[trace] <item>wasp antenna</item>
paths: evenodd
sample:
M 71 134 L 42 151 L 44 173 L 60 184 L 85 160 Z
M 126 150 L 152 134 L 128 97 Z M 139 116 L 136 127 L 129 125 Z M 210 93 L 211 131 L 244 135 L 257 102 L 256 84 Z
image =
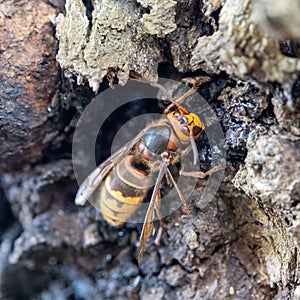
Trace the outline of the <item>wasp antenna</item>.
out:
M 162 85 L 158 83 L 149 83 L 153 86 L 157 88 L 162 91 L 163 94 L 166 95 L 167 99 L 168 100 L 173 103 L 174 102 L 175 102 L 174 98 L 172 96 L 166 88 Z
M 176 100 L 176 103 L 179 105 L 184 102 L 185 99 L 197 91 L 198 87 L 193 87 L 182 96 Z
M 179 107 L 181 103 L 183 103 L 185 99 L 191 95 L 195 92 L 196 92 L 198 88 L 199 87 L 195 86 L 193 87 L 183 95 L 177 99 L 173 101 L 171 101 L 172 103 L 166 108 L 164 113 L 166 114 L 171 111 L 171 109 L 175 106 Z
M 197 165 L 198 161 L 198 151 L 192 130 L 190 132 L 190 141 L 193 153 L 194 160 L 193 163 L 195 165 Z

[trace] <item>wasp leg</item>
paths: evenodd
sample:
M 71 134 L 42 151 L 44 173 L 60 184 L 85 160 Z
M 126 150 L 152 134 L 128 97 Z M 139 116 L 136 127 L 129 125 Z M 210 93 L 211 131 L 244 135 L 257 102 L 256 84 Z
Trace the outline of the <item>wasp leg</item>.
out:
M 140 82 L 149 84 L 154 87 L 159 89 L 162 93 L 167 99 L 167 100 L 171 102 L 175 102 L 175 101 L 168 90 L 161 84 L 160 84 L 156 82 L 151 81 L 141 77 L 132 77 L 131 80 L 134 80 Z
M 174 102 L 176 102 L 171 95 L 167 89 L 162 85 L 158 83 L 151 83 L 151 85 L 158 88 L 167 98 L 167 100 L 173 103 Z
M 175 188 L 182 204 L 183 205 L 182 210 L 184 213 L 188 213 L 189 211 L 188 205 L 186 203 L 184 197 L 181 192 L 171 173 L 169 169 L 167 169 L 167 174 L 171 180 L 171 181 Z
M 175 106 L 179 107 L 181 103 L 183 103 L 185 99 L 191 95 L 195 92 L 197 91 L 198 87 L 199 86 L 193 86 L 189 91 L 185 93 L 185 94 L 174 101 L 165 109 L 164 114 L 168 114 L 174 106 Z
M 184 156 L 189 153 L 192 149 L 192 147 L 190 143 L 186 148 L 182 150 L 181 155 L 182 156 Z
M 164 226 L 161 213 L 160 212 L 160 202 L 161 198 L 160 193 L 158 193 L 154 206 L 155 212 L 159 221 L 159 227 L 156 238 L 155 239 L 154 243 L 159 246 L 160 246 L 160 241 L 163 231 Z
M 179 173 L 180 175 L 193 177 L 200 178 L 204 178 L 222 169 L 229 168 L 232 170 L 234 170 L 234 168 L 230 165 L 219 165 L 217 166 L 216 166 L 206 172 L 187 172 L 183 171 L 183 168 Z

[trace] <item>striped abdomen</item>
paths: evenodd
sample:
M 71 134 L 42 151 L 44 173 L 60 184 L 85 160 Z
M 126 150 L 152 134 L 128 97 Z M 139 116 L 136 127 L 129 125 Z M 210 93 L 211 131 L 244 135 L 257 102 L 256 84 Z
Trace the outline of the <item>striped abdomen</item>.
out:
M 128 155 L 119 162 L 106 177 L 100 187 L 99 192 L 99 197 L 98 199 L 101 212 L 107 222 L 114 226 L 120 226 L 129 219 L 143 201 L 151 183 L 151 177 L 146 175 L 148 173 L 133 166 L 133 155 Z

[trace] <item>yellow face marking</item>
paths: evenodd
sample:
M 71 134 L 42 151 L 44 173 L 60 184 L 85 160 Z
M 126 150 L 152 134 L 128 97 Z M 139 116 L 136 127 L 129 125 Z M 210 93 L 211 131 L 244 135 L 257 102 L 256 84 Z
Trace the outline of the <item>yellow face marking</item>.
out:
M 199 138 L 201 133 L 204 129 L 204 126 L 200 119 L 196 114 L 192 113 L 191 113 L 182 107 L 179 107 L 178 109 L 174 111 L 167 114 L 167 116 L 173 127 L 179 139 L 183 142 L 189 142 L 190 140 L 190 133 L 191 131 L 195 139 Z M 182 117 L 186 118 L 187 123 L 183 124 L 181 121 Z M 190 130 L 186 130 L 187 127 Z
M 203 124 L 198 116 L 199 115 L 193 114 L 195 113 L 191 113 L 190 112 L 189 117 L 192 118 L 192 123 L 193 128 L 192 128 L 193 130 L 195 139 L 199 138 L 201 133 L 205 129 Z

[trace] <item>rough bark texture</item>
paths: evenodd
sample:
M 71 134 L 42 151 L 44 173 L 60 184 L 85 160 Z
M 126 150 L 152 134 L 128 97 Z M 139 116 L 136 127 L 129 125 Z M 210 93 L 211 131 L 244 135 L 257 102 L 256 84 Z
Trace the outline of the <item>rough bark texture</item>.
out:
M 49 19 L 49 15 L 55 16 L 57 10 L 50 5 L 43 2 L 34 4 L 21 1 L 17 5 L 12 1 L 1 2 L 1 22 L 1 97 L 0 110 L 1 118 L 1 143 L 0 148 L 1 158 L 0 169 L 10 169 L 16 166 L 20 167 L 24 162 L 28 162 L 41 156 L 41 151 L 49 145 L 49 141 L 55 137 L 64 126 L 59 114 L 54 115 L 50 113 L 51 105 L 57 96 L 58 65 L 55 59 L 55 52 L 57 48 L 57 40 L 53 37 L 54 29 Z
M 300 147 L 299 114 L 300 102 L 299 1 L 274 2 L 271 10 L 267 1 L 202 0 L 126 1 L 99 0 L 95 1 L 67 0 L 64 12 L 61 1 L 0 1 L 1 51 L 0 147 L 1 159 L 0 229 L 1 239 L 0 266 L 0 299 L 294 299 L 300 299 L 299 279 L 300 215 Z M 96 92 L 117 82 L 123 85 L 133 76 L 152 81 L 165 74 L 189 83 L 202 82 L 198 91 L 214 110 L 224 130 L 228 162 L 235 167 L 235 171 L 227 170 L 222 184 L 213 200 L 205 202 L 199 200 L 207 179 L 199 181 L 189 201 L 190 213 L 184 214 L 178 210 L 164 219 L 165 227 L 161 246 L 155 246 L 150 239 L 142 264 L 138 267 L 136 257 L 140 226 L 129 223 L 119 229 L 109 226 L 92 206 L 78 207 L 73 203 L 77 185 L 73 172 L 71 157 L 73 132 L 80 114 Z M 201 169 L 209 169 L 212 155 L 220 149 L 209 149 L 205 134 L 198 144 Z M 133 114 L 132 110 L 108 121 L 111 129 Z M 100 155 L 106 151 L 105 145 L 98 145 Z M 55 27 L 51 22 L 59 12 Z M 66 77 L 60 75 L 59 63 L 63 70 Z M 185 105 L 195 107 L 188 98 Z M 140 106 L 138 112 L 145 112 L 145 107 Z

